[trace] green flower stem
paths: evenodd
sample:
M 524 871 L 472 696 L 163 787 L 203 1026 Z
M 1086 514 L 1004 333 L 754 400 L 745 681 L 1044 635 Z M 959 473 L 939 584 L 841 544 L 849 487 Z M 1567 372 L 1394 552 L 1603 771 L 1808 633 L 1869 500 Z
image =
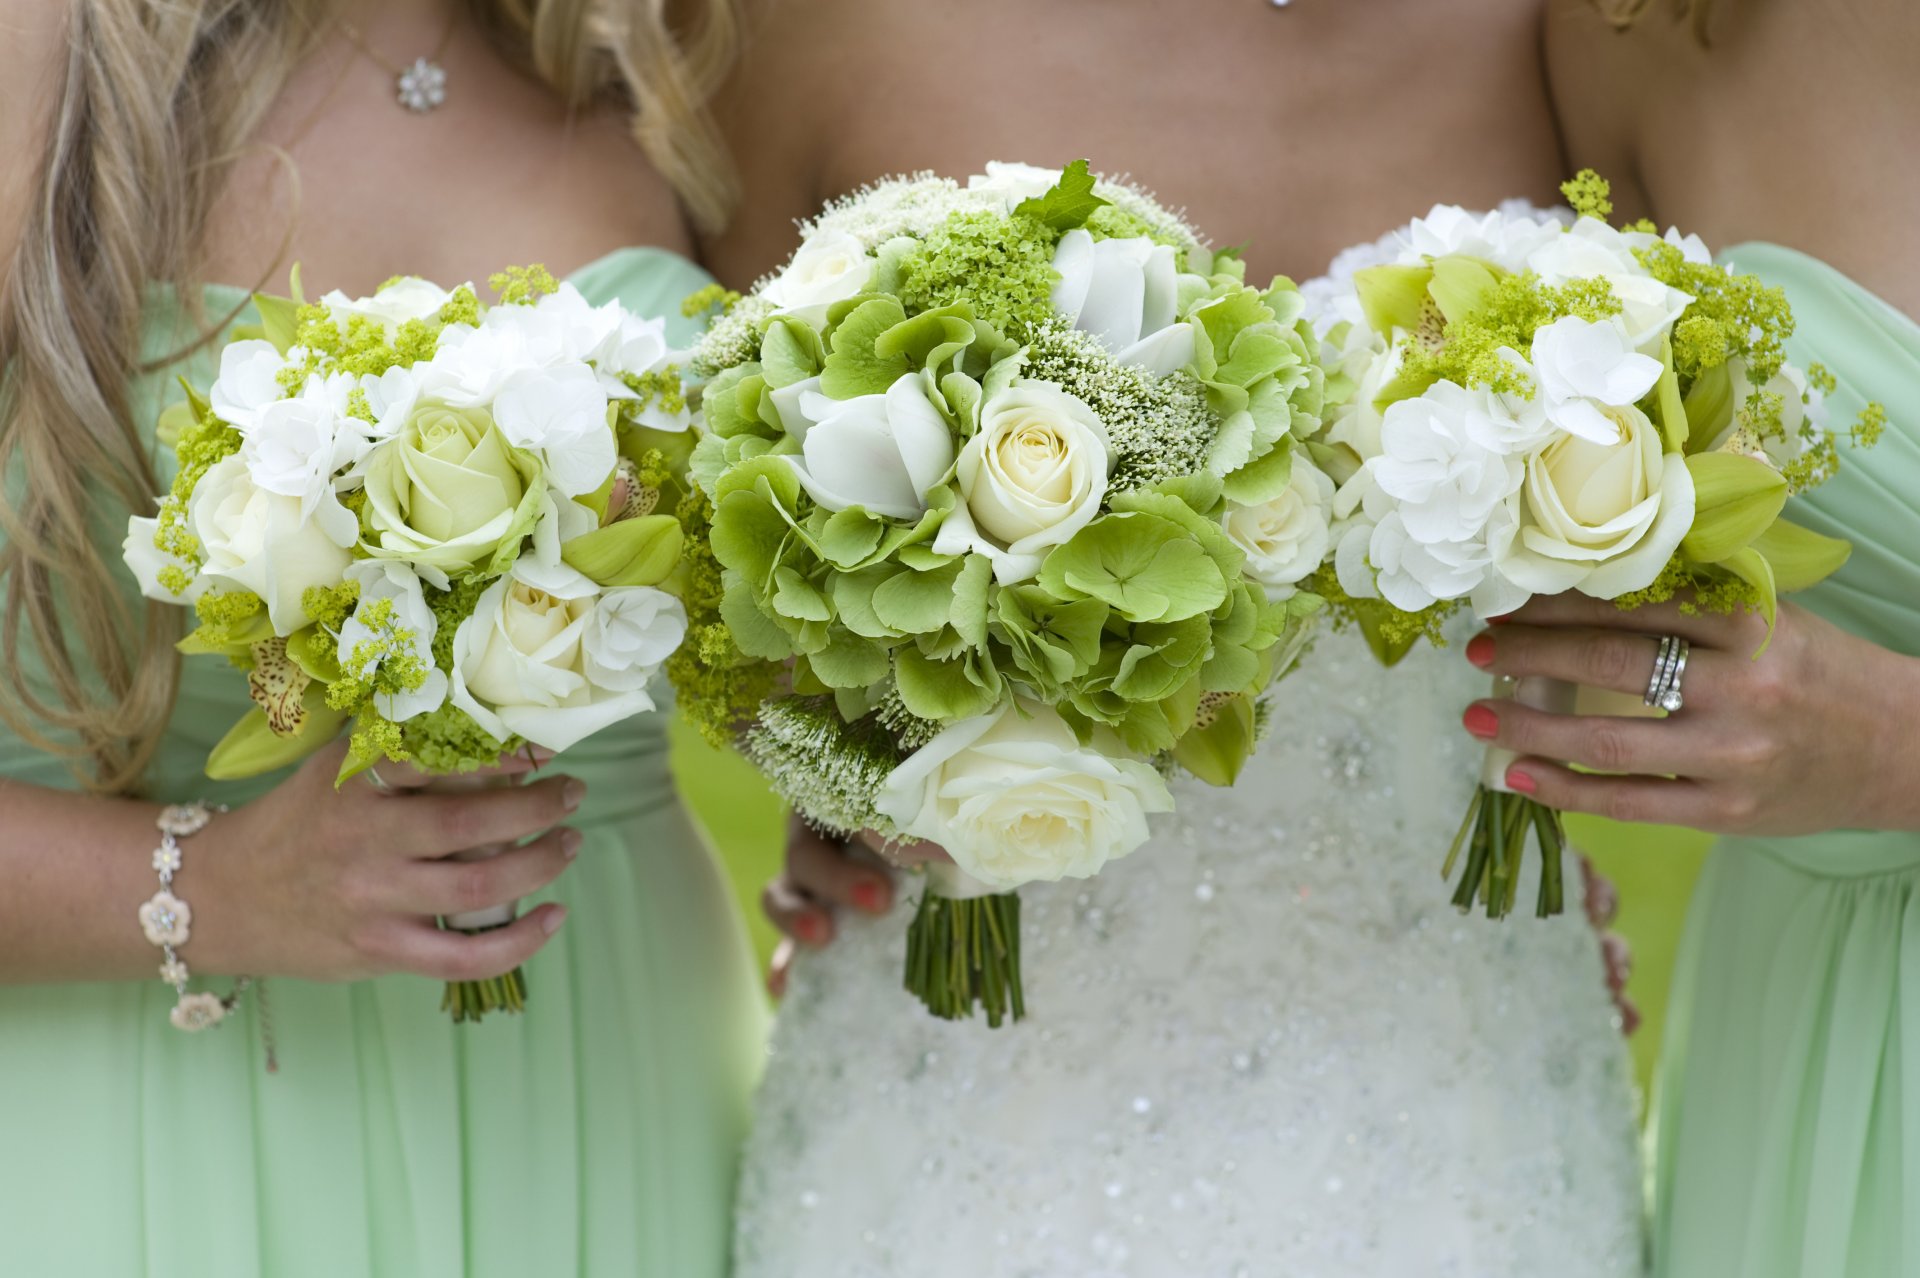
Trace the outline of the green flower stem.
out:
M 1535 909 L 1540 918 L 1564 912 L 1563 852 L 1566 840 L 1560 813 L 1526 796 L 1480 786 L 1456 835 L 1441 873 L 1450 878 L 1463 850 L 1466 854 L 1465 867 L 1451 900 L 1464 913 L 1480 903 L 1490 918 L 1504 918 L 1515 906 L 1529 834 L 1540 848 L 1542 867 Z
M 1020 954 L 1018 894 L 1012 893 L 957 899 L 940 894 L 931 888 L 923 895 L 908 931 L 904 984 L 937 1017 L 950 1020 L 971 1017 L 976 1007 L 984 1010 L 990 1027 L 998 1028 L 1009 1016 L 1016 1022 L 1025 1016 Z

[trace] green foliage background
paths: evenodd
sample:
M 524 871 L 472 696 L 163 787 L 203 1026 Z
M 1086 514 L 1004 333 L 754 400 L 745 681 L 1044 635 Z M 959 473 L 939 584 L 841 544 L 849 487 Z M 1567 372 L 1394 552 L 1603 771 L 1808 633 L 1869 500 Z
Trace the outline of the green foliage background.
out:
M 1570 835 L 1618 885 L 1622 903 L 1617 926 L 1634 948 L 1634 968 L 1629 987 L 1645 1018 L 1631 1045 L 1643 1092 L 1649 1087 L 1665 1017 L 1671 970 L 1688 901 L 1711 838 L 1695 832 L 1668 828 L 1625 826 L 1588 817 L 1569 820 Z M 734 886 L 763 963 L 776 938 L 757 908 L 760 888 L 779 869 L 785 814 L 752 767 L 737 755 L 709 748 L 689 726 L 676 719 L 673 730 L 674 766 L 688 800 Z M 1530 920 L 1522 912 L 1499 926 L 1527 926 Z

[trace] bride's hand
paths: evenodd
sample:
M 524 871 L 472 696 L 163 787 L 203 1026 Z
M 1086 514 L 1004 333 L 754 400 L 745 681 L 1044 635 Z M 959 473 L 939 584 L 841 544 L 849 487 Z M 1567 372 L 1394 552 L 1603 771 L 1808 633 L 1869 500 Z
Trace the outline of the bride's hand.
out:
M 784 872 L 767 884 L 760 899 L 764 913 L 785 938 L 774 953 L 768 976 L 768 988 L 777 997 L 784 992 L 787 973 L 797 945 L 819 948 L 831 942 L 834 934 L 833 909 L 841 905 L 879 916 L 892 908 L 895 889 L 885 863 L 907 865 L 950 860 L 944 850 L 929 842 L 887 843 L 867 831 L 857 836 L 852 847 L 817 833 L 796 816 L 790 818 Z
M 1692 644 L 1683 680 L 1684 708 L 1667 718 L 1551 714 L 1505 700 L 1475 702 L 1463 722 L 1472 735 L 1523 755 L 1506 773 L 1510 786 L 1560 810 L 1593 813 L 1624 821 L 1681 825 L 1718 833 L 1786 836 L 1840 828 L 1920 829 L 1920 799 L 1911 780 L 1920 770 L 1920 747 L 1910 729 L 1920 700 L 1920 661 L 1880 648 L 1788 603 L 1781 605 L 1771 643 L 1756 657 L 1767 635 L 1764 619 L 1752 613 L 1687 615 L 1676 602 L 1624 611 L 1609 603 L 1572 594 L 1536 599 L 1469 643 L 1467 657 L 1495 675 L 1547 677 L 1638 696 L 1647 688 L 1661 635 L 1674 633 Z M 1571 763 L 1612 775 L 1578 774 L 1561 763 Z
M 586 787 L 576 779 L 558 775 L 518 786 L 443 794 L 420 791 L 431 779 L 404 765 L 382 764 L 379 773 L 385 792 L 364 773 L 336 789 L 334 782 L 345 748 L 343 742 L 320 752 L 267 795 L 218 819 L 199 837 L 183 883 L 196 909 L 193 943 L 195 970 L 349 981 L 391 972 L 411 972 L 446 981 L 487 979 L 517 967 L 542 947 L 564 919 L 564 906 L 547 903 L 500 929 L 472 936 L 439 928 L 435 917 L 505 904 L 538 890 L 558 877 L 574 857 L 581 835 L 559 824 L 578 808 Z M 483 861 L 457 862 L 444 859 L 463 850 L 538 838 Z M 515 756 L 495 770 L 503 775 L 530 772 L 537 763 Z

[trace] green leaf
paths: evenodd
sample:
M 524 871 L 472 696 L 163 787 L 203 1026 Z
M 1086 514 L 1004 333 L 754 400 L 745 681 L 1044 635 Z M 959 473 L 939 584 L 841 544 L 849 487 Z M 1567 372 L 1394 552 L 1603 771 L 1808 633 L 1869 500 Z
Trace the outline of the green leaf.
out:
M 257 707 L 249 710 L 211 750 L 206 765 L 206 775 L 213 781 L 245 780 L 298 762 L 333 740 L 347 719 L 346 713 L 327 706 L 325 685 L 312 681 L 301 695 L 306 714 L 302 730 L 294 737 L 282 737 L 270 730 L 265 713 Z
M 1065 544 L 1054 549 L 1041 564 L 1039 583 L 1061 599 L 1089 597 L 1103 600 L 1126 620 L 1141 622 L 1173 622 L 1213 610 L 1226 598 L 1226 580 L 1218 565 L 1186 529 L 1171 520 L 1142 512 L 1118 512 L 1096 519 Z
M 823 684 L 832 689 L 864 689 L 884 678 L 889 668 L 888 649 L 867 639 L 836 628 L 824 647 L 808 656 L 810 668 Z
M 832 574 L 829 581 L 829 589 L 835 611 L 842 624 L 855 634 L 872 639 L 897 638 L 900 633 L 880 620 L 874 608 L 873 597 L 876 589 L 899 571 L 889 564 L 877 564 L 853 571 Z
M 1789 494 L 1785 478 L 1764 461 L 1736 453 L 1708 452 L 1684 459 L 1694 481 L 1696 510 L 1693 524 L 1679 546 L 1683 556 L 1701 565 L 1718 563 L 1744 548 L 1778 518 Z
M 1224 479 L 1224 494 L 1228 499 L 1243 506 L 1260 506 L 1277 497 L 1286 490 L 1292 475 L 1292 448 L 1290 435 L 1262 456 L 1234 471 Z
M 1750 543 L 1750 548 L 1768 562 L 1778 592 L 1786 593 L 1810 587 L 1837 571 L 1849 558 L 1852 548 L 1850 542 L 1818 533 L 1780 517 Z
M 885 297 L 868 299 L 849 312 L 832 334 L 832 353 L 826 357 L 821 375 L 821 392 L 834 399 L 848 399 L 863 395 L 882 393 L 910 369 L 905 355 L 881 356 L 874 347 L 881 336 L 906 319 L 904 308 L 895 298 Z
M 777 615 L 797 620 L 823 622 L 828 621 L 832 614 L 826 599 L 815 587 L 791 567 L 781 566 L 776 569 L 774 575 L 775 589 L 771 599 L 773 610 Z
M 971 307 L 963 303 L 923 312 L 893 326 L 874 340 L 875 358 L 891 361 L 896 358 L 904 358 L 909 368 L 930 368 L 938 371 L 971 345 L 976 339 Z
M 1059 181 L 1044 194 L 1024 200 L 1014 208 L 1015 215 L 1032 218 L 1061 233 L 1083 226 L 1092 214 L 1111 202 L 1094 194 L 1096 181 L 1090 170 L 1089 161 L 1083 158 L 1074 161 L 1065 168 Z
M 836 567 L 846 569 L 864 561 L 878 545 L 887 527 L 881 518 L 870 514 L 860 507 L 849 507 L 827 517 L 815 536 L 823 558 Z
M 1204 661 L 1209 647 L 1211 627 L 1206 617 L 1196 616 L 1169 625 L 1135 625 L 1130 645 L 1124 650 L 1111 685 L 1112 691 L 1132 702 L 1157 702 L 1190 680 Z
M 777 389 L 806 380 L 820 373 L 826 357 L 819 334 L 814 328 L 793 316 L 780 315 L 772 318 L 763 337 L 760 362 L 767 385 Z
M 603 587 L 655 586 L 666 580 L 680 560 L 683 538 L 679 521 L 670 515 L 649 515 L 624 520 L 582 535 L 562 545 L 562 560 Z
M 261 327 L 265 338 L 283 355 L 296 343 L 299 303 L 290 298 L 255 293 L 254 301 L 261 318 Z
M 902 702 L 908 711 L 922 718 L 950 721 L 982 715 L 999 701 L 1003 682 L 984 653 L 969 659 L 932 661 L 910 645 L 895 653 L 895 675 Z
M 1245 696 L 1235 696 L 1212 707 L 1213 720 L 1204 726 L 1196 726 L 1183 735 L 1172 750 L 1175 761 L 1201 781 L 1214 786 L 1230 786 L 1234 783 L 1255 745 L 1255 718 L 1251 701 Z
M 917 634 L 934 632 L 947 624 L 954 603 L 953 586 L 960 573 L 960 565 L 956 562 L 945 568 L 931 572 L 903 571 L 876 587 L 873 594 L 873 610 L 881 622 L 900 633 Z
M 783 661 L 795 655 L 798 650 L 792 638 L 761 609 L 752 592 L 737 574 L 729 573 L 720 605 L 721 616 L 730 631 L 735 644 L 744 655 L 770 661 Z

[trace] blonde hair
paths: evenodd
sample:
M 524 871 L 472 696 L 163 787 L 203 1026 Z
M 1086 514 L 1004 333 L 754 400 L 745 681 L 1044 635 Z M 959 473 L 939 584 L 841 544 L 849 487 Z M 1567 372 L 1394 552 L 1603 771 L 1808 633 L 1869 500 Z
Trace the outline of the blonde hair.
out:
M 1672 0 L 1671 5 L 1675 20 L 1688 20 L 1695 39 L 1703 46 L 1710 44 L 1709 29 L 1713 8 L 1713 0 Z M 1618 30 L 1624 30 L 1634 25 L 1651 5 L 1654 0 L 1593 0 L 1595 7 Z
M 193 298 L 199 234 L 225 177 L 299 62 L 327 34 L 331 6 L 256 0 L 72 0 L 64 75 L 19 244 L 0 292 L 0 479 L 8 480 L 0 504 L 0 720 L 36 748 L 65 759 L 83 784 L 103 793 L 132 790 L 152 758 L 177 694 L 179 608 L 148 602 L 137 617 L 127 603 L 118 556 L 103 545 L 115 520 L 150 511 L 158 482 L 127 396 L 139 364 L 142 294 L 150 282 L 170 283 Z M 632 109 L 632 136 L 703 230 L 722 224 L 736 196 L 732 165 L 704 106 L 726 72 L 740 36 L 739 0 L 703 0 L 699 25 L 681 37 L 668 25 L 666 0 L 461 0 L 469 15 L 504 53 L 543 80 L 571 107 L 617 99 Z

